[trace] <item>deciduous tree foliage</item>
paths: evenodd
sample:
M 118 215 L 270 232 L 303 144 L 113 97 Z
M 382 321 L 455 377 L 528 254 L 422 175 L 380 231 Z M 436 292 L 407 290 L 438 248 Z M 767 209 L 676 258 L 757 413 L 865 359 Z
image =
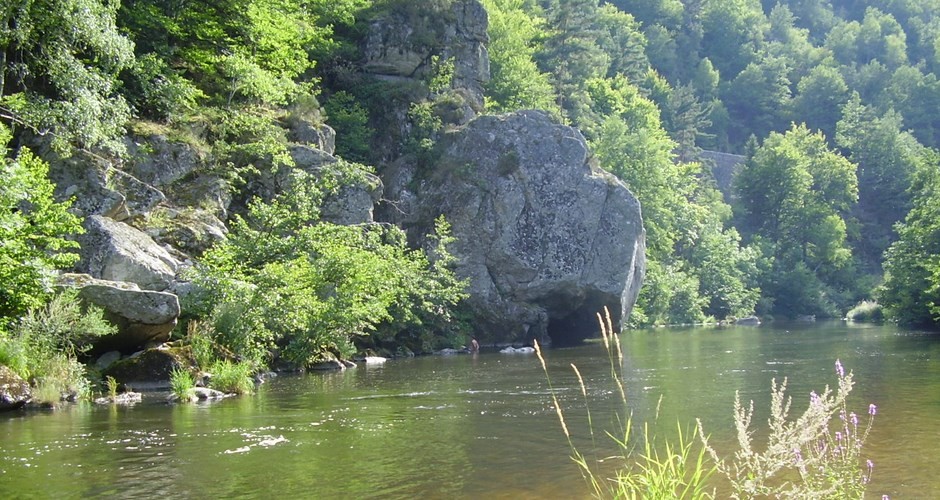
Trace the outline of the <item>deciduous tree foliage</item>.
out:
M 775 312 L 787 315 L 810 314 L 834 314 L 832 309 L 826 310 L 825 287 L 837 285 L 827 281 L 828 273 L 850 264 L 851 251 L 846 242 L 846 216 L 858 197 L 858 187 L 854 164 L 829 148 L 824 137 L 802 126 L 794 126 L 784 134 L 772 133 L 747 160 L 737 179 L 737 189 L 744 212 L 743 227 L 751 234 L 760 237 L 765 255 L 773 256 L 773 270 L 761 286 L 777 300 Z M 798 287 L 805 287 L 807 291 L 800 295 Z
M 886 254 L 885 267 L 885 281 L 879 292 L 879 300 L 901 323 L 935 327 L 940 326 L 940 159 L 934 151 L 923 158 L 912 185 L 913 207 L 898 227 L 899 239 L 891 245 Z
M 459 335 L 458 326 L 451 321 L 451 308 L 463 295 L 463 285 L 450 270 L 446 246 L 451 237 L 444 219 L 438 220 L 436 258 L 433 265 L 424 251 L 407 249 L 403 232 L 391 225 L 342 226 L 320 221 L 318 205 L 322 195 L 314 180 L 298 172 L 294 190 L 268 203 L 253 201 L 247 218 L 236 218 L 227 240 L 208 251 L 194 278 L 199 288 L 190 300 L 191 314 L 212 319 L 217 333 L 216 341 L 251 360 L 268 361 L 271 352 L 278 351 L 283 359 L 299 367 L 333 357 L 348 357 L 355 352 L 353 341 L 406 345 L 413 349 L 428 350 L 441 347 L 435 343 L 461 341 L 447 336 Z
M 51 133 L 53 144 L 62 153 L 67 154 L 71 146 L 121 149 L 118 137 L 130 115 L 130 110 L 116 87 L 116 75 L 133 61 L 132 41 L 119 33 L 115 25 L 116 3 L 97 0 L 8 0 L 0 4 L 0 120 L 17 127 L 21 126 L 40 134 Z
M 68 212 L 70 203 L 56 203 L 53 197 L 53 186 L 47 176 L 49 166 L 26 148 L 21 149 L 15 158 L 8 158 L 6 145 L 10 138 L 9 131 L 0 124 L 0 226 L 0 310 L 0 325 L 24 313 L 31 308 L 39 308 L 49 299 L 55 271 L 71 266 L 79 259 L 74 250 L 79 245 L 66 237 L 83 232 L 80 219 Z
M 557 106 L 549 74 L 540 71 L 535 61 L 544 21 L 523 10 L 524 0 L 484 0 L 489 18 L 489 29 L 490 43 L 488 50 L 490 60 L 491 78 L 486 87 L 486 108 L 493 112 L 507 112 L 522 109 L 541 109 L 559 114 L 561 110 Z

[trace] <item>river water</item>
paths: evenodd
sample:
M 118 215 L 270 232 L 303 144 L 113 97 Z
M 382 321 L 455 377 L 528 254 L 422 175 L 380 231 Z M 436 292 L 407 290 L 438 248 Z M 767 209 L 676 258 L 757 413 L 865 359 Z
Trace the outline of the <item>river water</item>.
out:
M 80 405 L 53 412 L 0 415 L 0 498 L 324 498 L 337 495 L 356 498 L 581 498 L 589 496 L 554 411 L 549 383 L 535 356 L 484 351 L 478 355 L 439 356 L 390 361 L 383 366 L 352 369 L 344 372 L 281 377 L 263 385 L 255 395 L 206 404 L 167 406 L 153 398 L 132 408 Z M 810 392 L 836 382 L 833 366 L 836 358 L 856 376 L 849 409 L 865 416 L 870 402 L 879 406 L 874 427 L 862 455 L 875 463 L 869 498 L 940 498 L 940 336 L 888 326 L 821 323 L 746 327 L 673 329 L 628 332 L 622 340 L 627 399 L 625 406 L 612 382 L 607 354 L 600 342 L 546 352 L 550 383 L 560 401 L 573 442 L 588 458 L 605 458 L 614 449 L 602 431 L 619 429 L 616 416 L 631 412 L 635 426 L 650 423 L 659 434 L 690 425 L 699 416 L 719 451 L 733 452 L 732 408 L 735 390 L 755 402 L 757 425 L 767 421 L 771 380 L 788 378 L 795 412 L 801 412 Z M 589 394 L 584 398 L 571 363 L 579 368 Z

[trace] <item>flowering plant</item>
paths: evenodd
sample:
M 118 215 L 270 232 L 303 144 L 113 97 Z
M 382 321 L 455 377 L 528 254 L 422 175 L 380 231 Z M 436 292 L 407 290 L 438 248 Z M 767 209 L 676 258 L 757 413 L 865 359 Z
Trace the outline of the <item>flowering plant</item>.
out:
M 874 404 L 869 405 L 867 421 L 862 425 L 856 413 L 848 411 L 846 400 L 853 387 L 853 373 L 847 373 L 839 360 L 834 365 L 839 384 L 834 392 L 827 386 L 821 394 L 811 393 L 808 407 L 802 415 L 793 420 L 789 418 L 792 399 L 786 395 L 786 379 L 780 384 L 772 381 L 771 415 L 768 422 L 769 434 L 765 450 L 757 451 L 752 440 L 751 423 L 754 411 L 753 400 L 745 409 L 736 393 L 734 411 L 739 449 L 730 460 L 720 460 L 717 453 L 708 443 L 699 421 L 699 432 L 707 449 L 717 464 L 717 471 L 728 480 L 732 490 L 731 498 L 752 498 L 756 496 L 805 499 L 810 498 L 862 498 L 875 466 L 870 459 L 862 463 L 861 450 L 870 432 L 877 410 Z

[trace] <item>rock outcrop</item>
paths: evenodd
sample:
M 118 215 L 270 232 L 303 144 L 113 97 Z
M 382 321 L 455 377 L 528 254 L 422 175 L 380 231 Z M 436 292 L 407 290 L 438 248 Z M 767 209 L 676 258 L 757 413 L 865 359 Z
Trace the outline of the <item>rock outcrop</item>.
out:
M 105 317 L 118 328 L 118 332 L 114 335 L 95 340 L 95 350 L 99 352 L 114 350 L 127 353 L 136 351 L 149 344 L 165 342 L 176 324 L 181 311 L 179 301 L 176 295 L 162 291 L 142 290 L 135 284 L 131 283 L 95 279 L 87 275 L 66 274 L 60 277 L 60 285 L 79 288 L 79 296 L 83 301 L 101 307 L 105 313 Z
M 180 262 L 165 249 L 157 244 L 151 237 L 129 225 L 98 215 L 93 215 L 86 218 L 84 223 L 85 233 L 77 238 L 81 245 L 80 260 L 76 267 L 77 271 L 105 280 L 131 282 L 144 289 L 159 291 L 166 290 L 175 278 Z
M 376 175 L 363 169 L 358 165 L 341 161 L 325 150 L 316 149 L 307 145 L 297 144 L 291 146 L 289 150 L 296 167 L 320 179 L 331 177 L 339 187 L 334 191 L 326 194 L 321 210 L 321 218 L 326 221 L 338 224 L 356 224 L 373 222 L 373 208 L 381 197 L 383 189 L 382 181 Z
M 455 0 L 450 7 L 450 12 L 430 13 L 425 6 L 403 4 L 388 15 L 376 20 L 371 24 L 364 48 L 366 62 L 364 68 L 367 72 L 389 78 L 426 78 L 432 69 L 432 59 L 436 56 L 441 61 L 452 61 L 454 66 L 452 88 L 467 90 L 466 96 L 475 109 L 483 110 L 483 86 L 489 79 L 489 61 L 486 46 L 489 41 L 487 12 L 479 0 Z
M 20 408 L 30 402 L 31 398 L 31 390 L 29 384 L 15 373 L 8 366 L 0 365 L 0 411 L 10 410 Z
M 427 234 L 436 216 L 444 213 L 457 239 L 451 250 L 458 259 L 457 274 L 470 280 L 470 305 L 476 314 L 475 326 L 480 337 L 505 341 L 550 340 L 561 345 L 578 342 L 598 331 L 595 313 L 608 306 L 615 323 L 630 313 L 645 271 L 645 237 L 639 204 L 623 183 L 592 164 L 585 139 L 577 130 L 558 124 L 542 112 L 526 111 L 502 116 L 487 116 L 476 119 L 464 128 L 448 134 L 441 140 L 441 156 L 434 167 L 419 169 L 402 164 L 388 172 L 386 195 L 397 207 L 386 214 L 415 234 Z
M 104 371 L 102 375 L 111 376 L 120 383 L 135 390 L 151 390 L 166 389 L 170 387 L 170 381 L 172 372 L 177 369 L 190 369 L 193 363 L 188 350 L 179 348 L 151 348 L 124 359 L 117 361 Z

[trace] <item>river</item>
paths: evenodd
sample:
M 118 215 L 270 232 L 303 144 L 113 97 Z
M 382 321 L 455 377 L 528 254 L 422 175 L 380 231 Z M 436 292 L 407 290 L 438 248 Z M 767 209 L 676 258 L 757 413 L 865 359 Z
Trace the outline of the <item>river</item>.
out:
M 352 498 L 579 498 L 589 496 L 553 409 L 550 387 L 536 356 L 485 351 L 478 355 L 435 356 L 390 361 L 384 365 L 335 373 L 280 377 L 261 386 L 257 394 L 209 404 L 168 406 L 153 400 L 129 407 L 77 405 L 53 412 L 0 414 L 0 498 L 323 498 L 340 495 Z M 850 325 L 836 322 L 748 327 L 663 329 L 625 333 L 622 339 L 627 398 L 626 408 L 612 383 L 605 350 L 599 342 L 545 352 L 551 384 L 561 402 L 575 444 L 588 456 L 606 457 L 613 449 L 601 431 L 617 429 L 615 414 L 631 411 L 635 425 L 652 422 L 659 406 L 658 433 L 692 424 L 698 416 L 720 451 L 733 452 L 732 406 L 735 392 L 755 401 L 757 425 L 767 421 L 771 379 L 788 378 L 795 411 L 803 411 L 809 392 L 837 382 L 833 368 L 836 358 L 856 376 L 849 409 L 866 416 L 869 402 L 879 406 L 874 427 L 862 455 L 875 463 L 869 498 L 940 498 L 940 336 L 888 326 Z M 570 364 L 578 366 L 589 393 L 585 401 Z M 586 409 L 590 411 L 597 446 L 592 446 Z

